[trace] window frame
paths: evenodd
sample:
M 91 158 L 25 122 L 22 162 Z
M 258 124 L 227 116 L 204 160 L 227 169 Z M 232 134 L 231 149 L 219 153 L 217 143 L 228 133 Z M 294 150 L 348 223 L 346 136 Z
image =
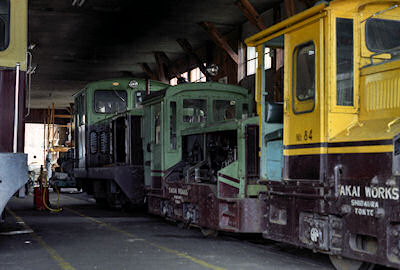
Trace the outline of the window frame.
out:
M 4 48 L 1 48 L 0 46 L 0 52 L 4 52 L 5 51 L 10 47 L 11 37 L 11 0 L 4 0 L 8 6 L 8 17 L 6 21 L 4 21 L 5 29 L 5 33 L 4 40 L 5 38 Z
M 335 83 L 335 99 L 334 101 L 336 106 L 346 108 L 350 108 L 354 107 L 355 103 L 355 83 L 354 85 L 355 77 L 355 70 L 354 66 L 355 58 L 355 52 L 354 47 L 355 43 L 354 26 L 354 19 L 350 18 L 335 17 L 335 22 L 335 44 L 334 42 L 336 52 L 334 62 L 335 60 L 335 77 L 333 78 L 336 78 Z M 338 74 L 339 76 L 338 69 L 338 48 L 337 44 L 338 44 L 337 40 L 338 36 L 337 26 L 340 19 L 345 20 L 351 20 L 352 22 L 352 45 L 353 45 L 351 62 L 352 68 L 352 103 L 353 104 L 349 105 L 338 104 Z
M 292 110 L 295 115 L 310 113 L 314 111 L 316 106 L 317 83 L 317 72 L 316 70 L 318 58 L 317 57 L 317 48 L 313 39 L 308 41 L 304 42 L 297 45 L 296 46 L 293 51 L 292 58 L 292 87 L 291 85 L 292 91 Z M 297 94 L 297 74 L 296 69 L 298 60 L 297 58 L 299 49 L 308 45 L 311 44 L 314 46 L 314 95 L 312 98 L 308 98 L 303 100 L 298 99 Z M 295 103 L 296 105 L 296 98 L 300 104 L 303 103 L 307 102 L 311 100 L 313 101 L 313 105 L 311 109 L 302 111 L 297 111 L 296 108 Z
M 332 26 L 332 30 L 330 34 L 330 45 L 332 49 L 332 53 L 329 55 L 328 62 L 332 67 L 328 74 L 332 78 L 336 78 L 337 72 L 336 64 L 337 54 L 337 33 L 336 35 L 337 29 L 336 18 L 353 19 L 353 106 L 349 106 L 337 105 L 337 80 L 335 79 L 327 83 L 329 84 L 328 89 L 330 97 L 328 101 L 329 107 L 330 112 L 340 113 L 355 114 L 357 113 L 360 105 L 359 94 L 359 80 L 360 70 L 358 67 L 358 63 L 361 63 L 361 56 L 364 54 L 363 49 L 362 38 L 364 28 L 361 22 L 363 19 L 363 17 L 357 17 L 349 16 L 349 14 L 341 11 L 335 11 L 329 19 Z M 360 50 L 359 45 L 361 45 L 361 53 L 357 53 L 357 48 Z M 361 36 L 356 33 L 360 33 L 361 30 Z
M 178 133 L 177 135 L 178 127 L 178 104 L 177 100 L 171 100 L 167 103 L 169 104 L 168 108 L 169 126 L 169 148 L 167 148 L 171 151 L 177 151 L 178 149 Z M 174 127 L 173 124 L 172 115 L 173 110 L 172 103 L 176 104 L 175 105 L 174 112 L 175 110 L 175 118 Z M 175 130 L 175 144 L 173 148 L 172 142 L 172 138 L 173 126 Z

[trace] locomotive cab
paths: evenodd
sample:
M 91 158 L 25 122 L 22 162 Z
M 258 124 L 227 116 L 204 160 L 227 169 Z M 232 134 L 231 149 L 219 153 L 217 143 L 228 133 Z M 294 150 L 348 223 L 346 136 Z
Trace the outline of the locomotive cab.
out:
M 394 243 L 399 240 L 398 236 L 399 186 L 397 139 L 400 132 L 400 78 L 399 41 L 391 36 L 400 29 L 400 10 L 398 1 L 339 1 L 324 3 L 298 14 L 247 39 L 247 45 L 257 47 L 258 55 L 262 56 L 267 48 L 284 49 L 284 71 L 283 124 L 270 122 L 271 111 L 275 105 L 266 99 L 272 90 L 267 88 L 266 77 L 263 67 L 263 57 L 258 57 L 259 64 L 256 77 L 256 99 L 260 120 L 260 144 L 261 150 L 260 179 L 268 188 L 263 199 L 267 207 L 265 237 L 306 247 L 332 255 L 335 266 L 346 263 L 333 255 L 339 255 L 351 259 L 361 266 L 363 261 L 399 267 L 400 253 Z

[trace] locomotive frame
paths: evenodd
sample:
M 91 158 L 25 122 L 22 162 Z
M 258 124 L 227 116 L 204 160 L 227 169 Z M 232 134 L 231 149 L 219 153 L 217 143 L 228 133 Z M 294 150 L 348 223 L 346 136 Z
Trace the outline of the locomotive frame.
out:
M 382 264 L 393 267 L 400 267 L 399 234 L 400 225 L 399 186 L 400 178 L 398 173 L 399 163 L 398 138 L 400 131 L 400 62 L 397 57 L 398 49 L 386 50 L 374 44 L 372 34 L 384 43 L 384 32 L 379 25 L 389 21 L 395 29 L 399 29 L 400 23 L 399 1 L 369 1 L 365 0 L 349 1 L 336 0 L 328 4 L 324 3 L 298 14 L 247 39 L 247 45 L 257 47 L 258 55 L 263 56 L 265 47 L 284 49 L 284 101 L 282 105 L 284 112 L 283 137 L 278 140 L 284 149 L 276 151 L 268 137 L 271 133 L 268 112 L 270 107 L 276 105 L 266 99 L 268 92 L 262 57 L 258 59 L 259 63 L 256 76 L 256 92 L 257 110 L 260 116 L 261 181 L 268 189 L 264 194 L 266 225 L 263 237 L 285 242 L 330 254 L 334 265 L 339 269 L 358 269 L 364 262 Z M 281 168 L 281 177 L 271 177 L 269 170 L 271 152 L 282 159 Z

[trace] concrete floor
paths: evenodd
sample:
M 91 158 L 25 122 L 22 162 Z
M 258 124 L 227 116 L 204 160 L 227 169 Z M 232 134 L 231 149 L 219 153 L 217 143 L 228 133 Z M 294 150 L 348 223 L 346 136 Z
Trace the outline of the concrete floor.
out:
M 60 213 L 40 212 L 32 209 L 32 196 L 22 199 L 12 199 L 9 204 L 5 223 L 0 226 L 0 269 L 47 270 L 62 269 L 66 270 L 81 269 L 168 269 L 175 270 L 212 269 L 216 270 L 233 269 L 291 269 L 324 270 L 332 269 L 327 256 L 320 254 L 315 254 L 308 250 L 298 249 L 291 246 L 270 241 L 260 240 L 258 236 L 238 237 L 224 234 L 214 238 L 204 238 L 198 229 L 183 229 L 158 217 L 149 215 L 142 211 L 136 211 L 127 213 L 99 208 L 95 203 L 84 194 L 74 194 L 62 193 L 60 203 L 64 210 Z M 56 195 L 50 191 L 51 202 L 55 201 Z

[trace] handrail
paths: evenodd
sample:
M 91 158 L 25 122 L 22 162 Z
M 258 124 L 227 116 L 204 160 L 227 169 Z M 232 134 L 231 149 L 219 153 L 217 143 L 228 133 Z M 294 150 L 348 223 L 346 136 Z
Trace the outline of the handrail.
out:
M 397 118 L 393 120 L 394 121 L 389 122 L 387 126 L 388 126 L 387 132 L 389 133 L 391 131 L 391 127 L 395 124 L 400 121 L 400 117 Z

